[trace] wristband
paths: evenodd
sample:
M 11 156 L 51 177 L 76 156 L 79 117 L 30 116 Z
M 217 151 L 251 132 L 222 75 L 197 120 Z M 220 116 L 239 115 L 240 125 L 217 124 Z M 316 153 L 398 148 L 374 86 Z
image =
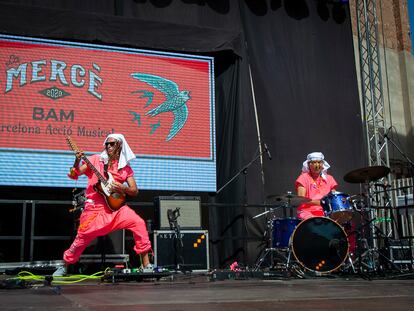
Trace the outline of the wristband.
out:
M 71 167 L 68 175 L 67 176 L 72 179 L 77 180 L 79 175 L 80 175 L 80 173 L 79 168 L 75 167 Z

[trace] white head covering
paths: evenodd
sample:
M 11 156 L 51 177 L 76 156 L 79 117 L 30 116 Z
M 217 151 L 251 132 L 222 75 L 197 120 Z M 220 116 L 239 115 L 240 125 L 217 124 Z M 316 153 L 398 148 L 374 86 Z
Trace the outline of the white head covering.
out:
M 308 163 L 311 161 L 319 161 L 317 160 L 323 161 L 323 169 L 321 173 L 321 177 L 325 179 L 326 179 L 327 170 L 331 167 L 330 166 L 326 160 L 324 160 L 324 156 L 323 153 L 319 152 L 313 152 L 307 155 L 307 159 L 303 162 L 302 171 L 303 172 L 309 172 L 309 168 Z
M 109 138 L 113 138 L 116 140 L 121 142 L 121 150 L 118 165 L 118 169 L 120 169 L 126 166 L 132 159 L 136 158 L 135 154 L 133 152 L 129 146 L 123 134 L 109 134 L 106 138 L 103 144 L 105 147 L 105 144 Z M 106 148 L 105 149 L 100 156 L 102 160 L 103 160 L 105 164 L 109 162 L 108 161 L 109 157 L 107 153 Z

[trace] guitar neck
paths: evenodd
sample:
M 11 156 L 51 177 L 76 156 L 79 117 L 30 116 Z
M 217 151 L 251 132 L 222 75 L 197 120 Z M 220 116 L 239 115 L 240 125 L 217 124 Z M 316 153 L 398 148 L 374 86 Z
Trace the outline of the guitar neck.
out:
M 90 161 L 85 155 L 81 157 L 89 167 L 95 174 L 98 177 L 99 181 L 105 185 L 107 185 L 107 181 L 105 177 L 103 176 L 102 175 Z

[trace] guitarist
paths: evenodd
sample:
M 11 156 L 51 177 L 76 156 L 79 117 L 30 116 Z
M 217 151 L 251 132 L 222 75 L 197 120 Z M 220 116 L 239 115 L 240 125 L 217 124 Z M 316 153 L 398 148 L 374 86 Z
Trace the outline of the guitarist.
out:
M 99 182 L 98 178 L 91 168 L 85 161 L 79 166 L 81 158 L 85 157 L 82 151 L 77 151 L 74 164 L 71 168 L 68 177 L 72 179 L 77 179 L 80 175 L 85 174 L 88 178 L 85 207 L 80 218 L 80 223 L 76 237 L 69 249 L 65 251 L 63 257 L 66 266 L 58 268 L 52 276 L 62 276 L 66 274 L 66 269 L 67 265 L 76 263 L 87 246 L 97 237 L 106 235 L 115 230 L 126 229 L 130 230 L 133 234 L 135 242 L 134 249 L 137 254 L 141 256 L 142 264 L 144 272 L 151 272 L 152 266 L 150 263 L 148 254 L 151 250 L 151 245 L 146 227 L 145 221 L 132 210 L 129 206 L 125 205 L 114 211 L 110 209 L 105 198 L 105 194 L 100 192 L 96 186 Z M 98 170 L 101 175 L 106 175 L 111 174 L 114 180 L 110 186 L 111 192 L 114 192 L 122 197 L 126 195 L 133 197 L 137 196 L 138 190 L 133 171 L 128 162 L 136 157 L 130 148 L 125 138 L 122 134 L 110 134 L 106 138 L 103 144 L 105 148 L 101 154 L 96 154 L 91 156 L 86 159 Z

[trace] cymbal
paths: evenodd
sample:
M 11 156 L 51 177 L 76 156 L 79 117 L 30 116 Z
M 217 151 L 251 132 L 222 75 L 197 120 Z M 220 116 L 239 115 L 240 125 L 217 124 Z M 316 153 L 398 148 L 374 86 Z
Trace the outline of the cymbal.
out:
M 369 167 L 361 168 L 347 173 L 344 177 L 344 181 L 351 183 L 364 183 L 377 180 L 381 178 L 387 176 L 391 169 L 385 166 L 371 166 Z
M 290 193 L 286 193 L 288 194 L 284 194 L 268 195 L 267 198 L 276 203 L 287 203 L 290 207 L 295 207 L 307 202 L 310 202 L 311 200 L 305 197 L 300 196 Z

